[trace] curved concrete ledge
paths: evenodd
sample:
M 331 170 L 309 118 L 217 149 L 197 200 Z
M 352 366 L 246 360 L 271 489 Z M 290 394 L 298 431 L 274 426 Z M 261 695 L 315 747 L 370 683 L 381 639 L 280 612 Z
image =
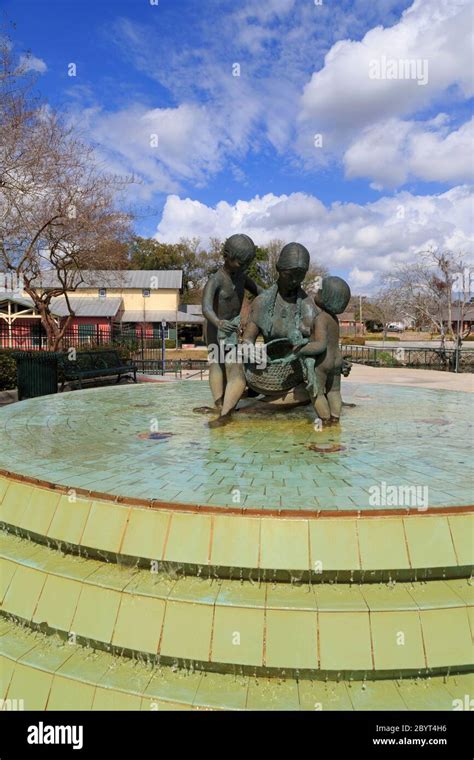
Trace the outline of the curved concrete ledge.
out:
M 0 618 L 0 697 L 6 710 L 9 706 L 31 710 L 144 710 L 148 711 L 193 710 L 363 710 L 376 708 L 383 711 L 404 710 L 445 710 L 463 709 L 466 694 L 472 693 L 473 679 L 471 675 L 453 675 L 438 678 L 357 683 L 280 680 L 208 673 L 176 672 L 169 668 L 150 669 L 145 663 L 126 661 L 117 662 L 117 658 L 104 652 L 92 652 L 72 644 L 65 644 L 54 638 L 26 630 L 9 621 Z
M 337 519 L 347 517 L 383 517 L 406 516 L 422 514 L 455 514 L 474 511 L 474 505 L 466 504 L 420 508 L 409 507 L 381 509 L 363 507 L 351 509 L 299 509 L 236 507 L 214 505 L 129 497 L 60 484 L 8 471 L 0 468 L 0 500 L 10 483 L 19 483 L 67 495 L 70 503 L 78 499 L 93 500 L 126 506 L 138 507 L 160 511 L 168 511 L 206 515 L 265 517 L 274 517 L 292 519 L 304 518 L 311 520 L 323 518 Z
M 59 555 L 57 551 L 0 533 L 0 612 L 45 631 L 60 633 L 63 638 L 131 657 L 143 656 L 156 664 L 191 664 L 198 669 L 236 672 L 240 667 L 250 674 L 302 677 L 344 677 L 348 679 L 381 678 L 460 671 L 471 667 L 472 649 L 469 616 L 472 611 L 473 593 L 468 581 L 440 581 L 389 586 L 326 584 L 322 585 L 256 584 L 245 581 L 211 581 L 193 578 L 173 578 L 134 568 L 122 568 L 87 559 Z
M 469 576 L 472 566 L 473 508 L 453 508 L 400 515 L 377 515 L 362 513 L 355 517 L 342 513 L 331 516 L 284 516 L 230 514 L 183 511 L 166 506 L 155 509 L 119 503 L 106 498 L 83 497 L 75 491 L 68 494 L 62 489 L 4 475 L 0 480 L 0 526 L 46 544 L 52 544 L 69 552 L 163 570 L 220 577 L 250 577 L 271 580 L 288 580 L 293 577 L 314 582 L 327 580 L 375 582 L 393 579 L 413 580 Z

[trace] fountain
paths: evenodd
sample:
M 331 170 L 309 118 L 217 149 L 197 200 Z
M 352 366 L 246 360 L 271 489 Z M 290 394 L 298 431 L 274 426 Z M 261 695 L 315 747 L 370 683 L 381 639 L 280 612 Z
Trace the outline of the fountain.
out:
M 306 375 L 299 349 L 315 341 L 311 325 L 290 336 L 282 327 L 285 304 L 267 291 L 256 299 L 246 338 L 254 341 L 257 327 L 267 341 L 290 339 L 269 361 L 289 360 L 265 376 L 247 367 L 255 392 L 293 374 L 298 383 L 239 401 L 237 391 L 246 375 L 234 364 L 219 388 L 215 372 L 211 390 L 202 380 L 101 388 L 28 400 L 0 410 L 0 700 L 24 700 L 26 709 L 259 710 L 362 710 L 451 709 L 470 692 L 472 657 L 471 632 L 472 496 L 466 447 L 473 433 L 463 394 L 383 385 L 346 384 L 341 425 L 316 399 L 322 390 L 317 358 Z M 292 322 L 318 319 L 316 307 L 297 295 L 295 308 L 286 307 Z M 274 297 L 273 322 L 259 312 L 262 302 Z M 199 410 L 214 410 L 211 426 Z M 314 427 L 315 412 L 324 424 Z

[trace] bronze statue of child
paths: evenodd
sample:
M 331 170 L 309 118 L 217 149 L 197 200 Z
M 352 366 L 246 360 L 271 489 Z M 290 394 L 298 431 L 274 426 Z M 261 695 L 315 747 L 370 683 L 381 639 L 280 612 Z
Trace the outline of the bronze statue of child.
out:
M 324 426 L 338 424 L 343 404 L 341 394 L 341 374 L 347 373 L 339 346 L 340 329 L 337 315 L 343 313 L 350 301 L 351 293 L 349 286 L 342 278 L 335 276 L 323 277 L 321 288 L 313 299 L 320 310 L 314 320 L 310 339 L 306 344 L 294 348 L 294 355 L 302 360 L 305 371 L 307 386 L 315 411 Z
M 228 238 L 224 245 L 224 264 L 218 271 L 211 275 L 204 288 L 202 305 L 203 315 L 206 320 L 206 340 L 210 355 L 209 381 L 215 407 L 203 407 L 196 410 L 202 412 L 219 412 L 220 416 L 210 424 L 211 428 L 228 423 L 232 411 L 240 399 L 245 382 L 243 368 L 239 362 L 226 360 L 225 356 L 229 351 L 237 348 L 240 326 L 240 314 L 246 289 L 253 295 L 258 295 L 262 289 L 248 276 L 247 272 L 256 255 L 255 244 L 248 235 L 236 234 Z M 217 352 L 217 357 L 213 356 L 213 352 Z

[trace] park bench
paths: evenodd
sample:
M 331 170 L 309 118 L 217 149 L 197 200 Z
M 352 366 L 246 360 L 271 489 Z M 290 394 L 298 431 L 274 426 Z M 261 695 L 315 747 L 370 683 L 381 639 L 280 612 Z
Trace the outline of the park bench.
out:
M 117 351 L 111 350 L 92 350 L 90 351 L 78 351 L 75 355 L 75 359 L 71 360 L 68 353 L 62 354 L 58 361 L 61 383 L 61 391 L 63 391 L 65 382 L 77 382 L 80 388 L 82 388 L 82 380 L 91 379 L 117 375 L 117 384 L 124 377 L 128 377 L 133 379 L 136 384 L 137 380 L 137 366 L 130 364 L 126 364 L 120 357 Z

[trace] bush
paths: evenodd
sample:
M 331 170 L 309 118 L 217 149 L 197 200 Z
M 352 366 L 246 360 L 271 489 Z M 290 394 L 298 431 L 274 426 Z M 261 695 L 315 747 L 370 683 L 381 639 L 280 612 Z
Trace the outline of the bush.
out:
M 127 349 L 131 354 L 135 353 L 138 349 L 139 344 L 138 339 L 129 337 L 122 337 L 107 345 L 113 348 Z
M 127 341 L 124 343 L 109 343 L 97 345 L 92 343 L 90 344 L 78 346 L 76 349 L 78 353 L 86 351 L 108 351 L 113 350 L 117 352 L 121 360 L 125 362 L 130 362 L 133 353 L 135 349 L 131 343 Z
M 397 360 L 390 352 L 382 351 L 377 353 L 377 359 L 380 365 L 380 366 L 391 367 L 397 367 L 401 365 Z
M 357 345 L 364 346 L 365 344 L 365 338 L 363 337 L 357 337 L 343 336 L 341 340 L 342 345 Z
M 16 368 L 16 362 L 12 355 L 12 350 L 4 350 L 0 349 L 0 391 L 5 390 L 10 390 L 16 388 L 17 383 Z

